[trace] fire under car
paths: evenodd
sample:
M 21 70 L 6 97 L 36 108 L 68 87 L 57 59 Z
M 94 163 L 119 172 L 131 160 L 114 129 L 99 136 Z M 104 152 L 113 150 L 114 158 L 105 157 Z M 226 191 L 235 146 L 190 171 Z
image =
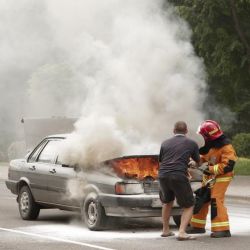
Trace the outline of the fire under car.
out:
M 49 136 L 44 139 L 23 159 L 12 160 L 9 167 L 8 178 L 6 185 L 11 192 L 17 195 L 17 199 L 19 211 L 21 218 L 25 220 L 34 220 L 38 218 L 40 209 L 51 208 L 57 208 L 62 210 L 79 211 L 85 223 L 90 230 L 99 230 L 104 229 L 107 222 L 110 217 L 128 217 L 132 218 L 147 217 L 161 217 L 161 212 L 162 204 L 159 198 L 159 187 L 157 178 L 159 165 L 157 155 L 147 155 L 127 156 L 109 160 L 101 163 L 93 169 L 85 169 L 78 166 L 71 166 L 63 164 L 59 161 L 58 148 L 59 144 L 63 143 L 67 135 L 59 135 Z M 180 219 L 181 209 L 176 202 L 172 211 L 173 219 L 178 226 L 180 223 Z M 78 195 L 74 196 L 69 194 L 69 182 L 75 181 L 78 191 Z M 194 191 L 196 189 L 200 177 L 198 175 L 190 181 Z

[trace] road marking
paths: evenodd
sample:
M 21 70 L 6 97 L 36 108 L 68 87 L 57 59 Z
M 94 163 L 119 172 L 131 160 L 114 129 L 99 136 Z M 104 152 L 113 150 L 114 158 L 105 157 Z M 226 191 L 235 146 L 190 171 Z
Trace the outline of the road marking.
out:
M 104 250 L 115 250 L 115 249 L 103 247 L 101 246 L 90 244 L 76 241 L 68 240 L 55 237 L 42 235 L 33 233 L 30 233 L 18 230 L 11 229 L 5 228 L 0 227 L 0 230 L 8 232 L 16 233 L 17 234 L 21 234 L 29 236 L 37 237 L 47 239 L 54 241 L 63 242 L 77 245 L 86 246 L 92 248 Z

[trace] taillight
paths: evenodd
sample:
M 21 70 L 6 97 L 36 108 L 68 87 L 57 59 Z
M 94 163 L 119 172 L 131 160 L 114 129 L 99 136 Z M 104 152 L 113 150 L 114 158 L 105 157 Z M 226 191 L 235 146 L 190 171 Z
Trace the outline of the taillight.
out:
M 139 194 L 144 193 L 143 185 L 141 183 L 137 182 L 117 182 L 115 185 L 115 193 L 118 194 Z

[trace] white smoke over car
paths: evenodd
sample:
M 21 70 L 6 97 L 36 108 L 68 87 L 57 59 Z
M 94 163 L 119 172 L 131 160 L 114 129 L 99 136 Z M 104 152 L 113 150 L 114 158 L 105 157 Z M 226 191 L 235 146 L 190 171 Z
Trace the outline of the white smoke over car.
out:
M 205 85 L 202 61 L 195 55 L 190 40 L 190 31 L 186 23 L 175 16 L 170 6 L 163 11 L 163 1 L 136 0 L 138 1 L 107 0 L 109 1 L 77 1 L 73 4 L 68 1 L 50 1 L 48 5 L 54 18 L 54 25 L 57 42 L 62 49 L 68 53 L 71 67 L 78 69 L 79 77 L 87 92 L 86 97 L 83 101 L 81 117 L 76 124 L 74 133 L 69 137 L 66 147 L 66 161 L 72 164 L 79 163 L 83 165 L 91 165 L 97 162 L 126 154 L 137 154 L 158 153 L 160 142 L 172 133 L 173 123 L 178 120 L 183 120 L 187 122 L 191 132 L 195 131 L 203 116 L 200 110 L 205 98 Z
M 195 131 L 197 126 L 204 116 L 201 110 L 205 95 L 205 77 L 202 60 L 196 56 L 190 41 L 191 33 L 186 23 L 175 15 L 171 6 L 162 0 L 73 0 L 45 0 L 37 1 L 27 0 L 19 2 L 0 0 L 0 28 L 7 34 L 1 39 L 0 46 L 2 64 L 1 71 L 2 78 L 1 87 L 1 104 L 0 117 L 3 131 L 20 131 L 20 121 L 23 116 L 36 117 L 62 116 L 81 117 L 76 124 L 74 132 L 66 145 L 67 162 L 72 163 L 94 164 L 98 161 L 126 154 L 158 153 L 160 142 L 172 132 L 173 123 L 177 120 L 185 120 L 188 124 L 192 135 Z M 21 135 L 17 132 L 16 142 L 22 140 Z

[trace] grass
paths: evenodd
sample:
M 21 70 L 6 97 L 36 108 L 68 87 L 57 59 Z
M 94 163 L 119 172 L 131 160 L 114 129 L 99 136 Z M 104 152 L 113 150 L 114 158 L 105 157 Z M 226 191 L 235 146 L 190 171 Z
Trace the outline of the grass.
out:
M 235 168 L 234 166 L 235 174 L 238 175 L 250 175 L 250 159 L 248 158 L 239 158 L 236 163 Z

